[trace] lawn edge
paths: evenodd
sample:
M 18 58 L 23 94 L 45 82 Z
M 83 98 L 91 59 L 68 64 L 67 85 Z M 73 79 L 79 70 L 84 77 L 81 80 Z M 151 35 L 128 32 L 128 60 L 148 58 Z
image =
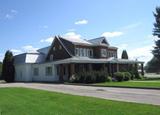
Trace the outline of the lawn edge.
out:
M 109 86 L 101 85 L 90 84 L 76 83 L 63 83 L 66 85 L 71 85 L 82 86 L 86 86 L 99 87 L 107 87 L 120 88 L 129 88 L 134 89 L 132 88 L 137 89 L 145 89 L 154 90 L 152 89 L 156 90 L 160 90 L 160 88 L 156 87 L 140 87 L 126 86 L 111 86 L 113 85 Z

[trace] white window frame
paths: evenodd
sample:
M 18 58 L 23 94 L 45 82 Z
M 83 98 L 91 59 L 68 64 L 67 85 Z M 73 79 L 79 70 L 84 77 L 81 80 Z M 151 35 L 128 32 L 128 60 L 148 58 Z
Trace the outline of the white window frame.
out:
M 107 50 L 103 48 L 102 50 L 101 48 L 101 57 L 107 57 Z
M 75 56 L 79 56 L 79 48 L 75 48 Z

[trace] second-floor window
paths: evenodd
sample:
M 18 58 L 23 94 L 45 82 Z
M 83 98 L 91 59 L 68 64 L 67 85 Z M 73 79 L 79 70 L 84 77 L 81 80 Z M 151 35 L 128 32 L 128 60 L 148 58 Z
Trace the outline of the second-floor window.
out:
M 82 48 L 75 48 L 75 56 L 89 57 L 93 57 L 93 50 L 92 49 Z
M 79 48 L 76 48 L 75 51 L 75 56 L 79 56 Z
M 117 52 L 113 51 L 108 51 L 107 53 L 107 57 L 115 57 L 116 59 L 117 55 Z
M 101 49 L 101 57 L 107 57 L 107 53 L 106 49 Z

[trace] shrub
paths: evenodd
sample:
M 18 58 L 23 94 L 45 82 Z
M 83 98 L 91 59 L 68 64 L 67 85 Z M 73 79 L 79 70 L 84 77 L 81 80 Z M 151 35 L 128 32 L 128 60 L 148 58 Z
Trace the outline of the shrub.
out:
M 133 71 L 128 72 L 131 74 L 131 80 L 135 79 L 135 75 Z
M 139 73 L 138 72 L 137 70 L 134 74 L 135 74 L 135 78 L 138 79 L 140 79 L 141 78 Z
M 105 81 L 107 82 L 111 82 L 112 81 L 112 77 L 108 76 Z
M 123 72 L 124 74 L 124 81 L 127 81 L 131 79 L 131 74 L 128 72 Z
M 119 82 L 124 80 L 124 73 L 122 72 L 117 72 L 113 74 L 115 75 L 114 76 L 117 81 L 119 81 Z
M 105 82 L 107 77 L 108 77 L 108 74 L 106 72 L 102 71 L 96 71 L 95 74 L 96 78 L 96 82 Z
M 85 77 L 84 82 L 85 83 L 95 83 L 96 79 L 93 73 L 91 72 L 86 72 L 85 76 L 83 77 Z
M 105 72 L 101 71 L 93 71 L 91 72 L 80 72 L 76 74 L 75 75 L 70 77 L 69 82 L 80 83 L 92 83 L 101 82 L 105 82 L 107 80 L 108 81 L 112 81 L 110 80 L 111 78 L 106 77 L 109 75 Z

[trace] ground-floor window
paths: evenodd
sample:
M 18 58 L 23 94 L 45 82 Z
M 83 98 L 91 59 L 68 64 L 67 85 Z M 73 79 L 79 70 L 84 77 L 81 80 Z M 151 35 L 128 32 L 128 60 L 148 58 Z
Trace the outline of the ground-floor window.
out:
M 46 76 L 52 76 L 52 67 L 46 67 Z
M 38 76 L 39 74 L 39 68 L 34 68 L 33 70 L 33 74 L 34 76 Z

